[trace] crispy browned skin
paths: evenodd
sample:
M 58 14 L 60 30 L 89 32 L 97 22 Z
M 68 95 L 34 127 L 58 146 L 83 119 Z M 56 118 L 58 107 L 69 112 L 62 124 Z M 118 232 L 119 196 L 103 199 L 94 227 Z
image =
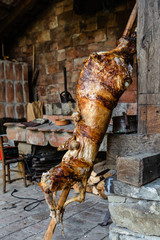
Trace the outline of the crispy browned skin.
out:
M 59 149 L 69 149 L 64 156 L 62 160 L 61 166 L 53 168 L 48 172 L 43 174 L 40 185 L 45 194 L 49 206 L 53 211 L 54 207 L 54 201 L 51 197 L 52 193 L 63 189 L 68 186 L 72 186 L 76 182 L 81 182 L 82 186 L 82 190 L 79 196 L 71 199 L 66 202 L 65 206 L 72 201 L 80 201 L 84 200 L 84 197 L 87 180 L 89 176 L 100 145 L 106 132 L 110 119 L 113 108 L 116 106 L 119 99 L 123 92 L 128 88 L 132 81 L 131 78 L 132 66 L 132 57 L 135 52 L 135 42 L 131 39 L 127 39 L 121 38 L 118 47 L 111 51 L 105 52 L 100 52 L 90 55 L 89 59 L 86 62 L 81 72 L 77 89 L 77 107 L 73 114 L 73 118 L 75 126 L 73 137 Z

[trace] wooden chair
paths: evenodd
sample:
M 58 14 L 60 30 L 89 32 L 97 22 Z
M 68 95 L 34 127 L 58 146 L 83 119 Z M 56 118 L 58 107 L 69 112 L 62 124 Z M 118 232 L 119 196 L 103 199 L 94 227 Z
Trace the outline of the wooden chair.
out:
M 26 182 L 25 169 L 25 165 L 24 158 L 22 157 L 11 158 L 7 159 L 5 158 L 3 142 L 3 138 L 4 137 L 0 136 L 0 142 L 1 156 L 2 160 L 1 159 L 0 161 L 2 161 L 2 166 L 3 180 L 3 193 L 7 192 L 6 191 L 6 183 L 9 182 L 7 183 L 12 183 L 14 181 L 18 180 L 23 179 L 25 188 L 26 186 Z M 22 170 L 15 169 L 11 169 L 10 167 L 10 163 L 11 164 L 20 162 L 22 163 Z M 13 172 L 17 172 L 22 174 L 22 177 L 18 178 L 15 178 L 11 180 L 11 176 L 10 174 L 11 170 Z

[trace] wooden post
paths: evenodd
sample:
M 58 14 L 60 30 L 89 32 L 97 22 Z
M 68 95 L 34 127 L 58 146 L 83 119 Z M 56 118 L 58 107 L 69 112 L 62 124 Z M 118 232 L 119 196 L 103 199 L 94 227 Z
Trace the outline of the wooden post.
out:
M 3 138 L 4 137 L 0 136 L 0 146 L 2 159 L 2 163 L 3 177 L 3 193 L 7 192 L 6 191 L 6 173 L 5 160 L 3 148 Z
M 160 61 L 160 42 L 159 38 L 160 34 L 160 0 L 139 0 L 138 3 L 137 33 L 137 44 L 138 82 L 138 134 L 160 134 L 160 69 L 159 65 Z
M 68 196 L 70 189 L 70 187 L 66 188 L 65 188 L 62 193 L 59 200 L 57 205 L 56 210 L 61 210 L 61 209 L 63 206 Z M 51 240 L 52 236 L 56 226 L 56 223 L 53 218 L 51 220 L 48 228 L 43 239 L 44 240 Z

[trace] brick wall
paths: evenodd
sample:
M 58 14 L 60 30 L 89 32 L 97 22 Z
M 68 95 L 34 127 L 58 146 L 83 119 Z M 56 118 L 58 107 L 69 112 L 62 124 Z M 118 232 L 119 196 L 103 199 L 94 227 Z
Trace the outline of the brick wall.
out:
M 12 48 L 10 55 L 20 61 L 27 62 L 31 67 L 32 61 L 32 56 L 33 44 L 36 49 L 36 64 L 40 67 L 40 72 L 37 83 L 38 97 L 40 100 L 47 104 L 60 102 L 59 94 L 64 90 L 64 84 L 63 67 L 66 66 L 67 74 L 68 90 L 72 95 L 75 100 L 76 96 L 76 91 L 78 78 L 83 65 L 83 60 L 88 57 L 90 53 L 97 51 L 112 50 L 116 45 L 118 40 L 122 34 L 134 4 L 134 0 L 124 0 L 122 4 L 117 5 L 114 10 L 110 13 L 106 11 L 100 12 L 94 15 L 77 15 L 73 10 L 73 0 L 55 0 L 49 9 L 35 18 L 33 23 L 28 28 L 20 38 L 16 40 L 16 44 Z M 130 88 L 120 100 L 121 104 L 125 103 L 126 112 L 136 114 L 137 108 L 137 93 L 136 74 L 134 73 L 133 83 Z
M 28 95 L 28 67 L 26 63 L 13 62 L 9 61 L 4 61 L 0 60 L 0 118 L 11 118 L 20 119 L 26 117 L 26 105 L 29 100 Z

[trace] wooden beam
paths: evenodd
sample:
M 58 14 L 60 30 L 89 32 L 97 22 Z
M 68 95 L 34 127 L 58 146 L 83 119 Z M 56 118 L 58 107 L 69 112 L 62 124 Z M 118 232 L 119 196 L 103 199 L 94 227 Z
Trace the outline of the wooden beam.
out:
M 142 154 L 138 154 L 128 155 L 130 156 L 125 155 L 124 157 L 118 157 L 117 160 L 117 180 L 121 181 L 134 186 L 139 187 L 152 181 L 160 176 L 160 153 L 140 153 Z
M 11 12 L 9 16 L 0 27 L 0 33 L 3 33 L 9 26 L 13 22 L 20 16 L 22 15 L 30 8 L 35 4 L 36 0 L 24 0 L 26 1 L 21 1 L 19 5 L 15 7 L 15 9 Z

